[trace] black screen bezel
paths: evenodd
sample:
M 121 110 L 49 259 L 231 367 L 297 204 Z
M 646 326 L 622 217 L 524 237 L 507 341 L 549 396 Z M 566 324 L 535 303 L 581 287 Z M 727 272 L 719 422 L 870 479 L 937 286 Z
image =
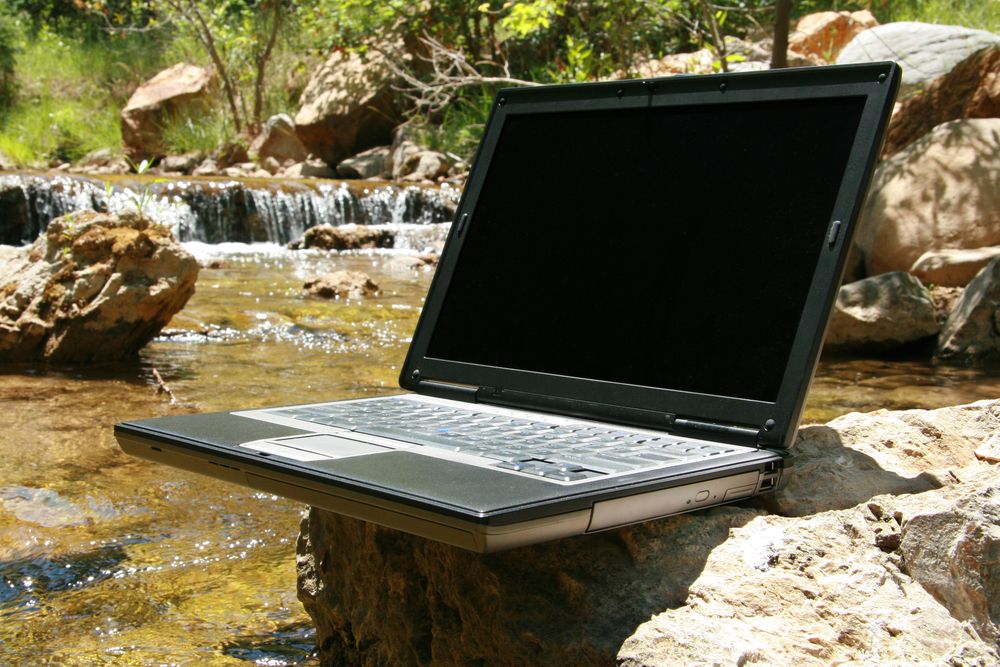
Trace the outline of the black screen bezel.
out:
M 797 425 L 822 344 L 823 335 L 844 267 L 860 208 L 878 155 L 900 75 L 898 66 L 892 63 L 870 64 L 573 85 L 510 89 L 499 92 L 454 219 L 469 215 L 463 224 L 453 224 L 400 375 L 401 387 L 419 392 L 421 379 L 478 387 L 500 388 L 516 395 L 525 407 L 533 407 L 531 397 L 539 396 L 539 404 L 551 406 L 553 397 L 574 402 L 574 414 L 586 413 L 586 403 L 681 415 L 687 418 L 760 427 L 769 422 L 771 427 L 762 433 L 762 444 L 786 449 Z M 721 104 L 833 97 L 864 97 L 861 118 L 838 191 L 831 220 L 840 220 L 839 232 L 832 245 L 823 243 L 777 396 L 774 402 L 714 395 L 479 365 L 429 357 L 426 353 L 460 254 L 466 228 L 475 224 L 474 212 L 503 124 L 509 114 L 709 104 Z M 759 323 L 747 322 L 747 326 L 767 326 L 766 316 Z M 603 418 L 602 411 L 595 409 L 594 418 Z

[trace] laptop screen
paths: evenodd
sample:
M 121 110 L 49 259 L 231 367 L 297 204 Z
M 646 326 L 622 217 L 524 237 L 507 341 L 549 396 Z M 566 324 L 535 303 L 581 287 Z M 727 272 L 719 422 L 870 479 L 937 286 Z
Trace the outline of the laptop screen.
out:
M 686 106 L 656 106 L 618 110 L 508 114 L 503 126 L 426 354 L 433 358 L 588 379 L 764 401 L 775 401 L 865 101 L 861 96 Z

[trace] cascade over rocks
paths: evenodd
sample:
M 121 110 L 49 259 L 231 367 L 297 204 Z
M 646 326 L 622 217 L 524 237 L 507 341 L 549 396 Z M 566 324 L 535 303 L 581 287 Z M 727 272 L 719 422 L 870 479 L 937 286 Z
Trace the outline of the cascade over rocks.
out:
M 917 278 L 905 272 L 892 272 L 864 279 L 844 285 L 840 288 L 825 340 L 826 348 L 833 350 L 875 351 L 888 349 L 935 335 L 941 329 L 936 317 L 935 305 L 930 293 Z
M 167 324 L 193 294 L 198 271 L 198 262 L 175 241 L 169 231 L 134 213 L 120 216 L 84 211 L 53 220 L 33 245 L 19 250 L 0 264 L 0 362 L 48 362 L 66 364 L 110 363 L 133 355 Z
M 933 81 L 922 91 L 901 102 L 894 114 L 889 126 L 882 155 L 891 155 L 924 135 L 936 126 L 948 121 L 963 118 L 983 118 L 1000 117 L 1000 44 L 977 51 L 958 64 L 951 70 Z
M 955 120 L 942 124 L 881 163 L 875 172 L 868 197 L 862 210 L 856 241 L 868 275 L 909 270 L 920 256 L 928 250 L 975 248 L 1000 244 L 1000 118 Z
M 393 75 L 385 56 L 378 49 L 372 48 L 363 53 L 343 51 L 336 51 L 314 71 L 301 96 L 299 110 L 294 119 L 296 133 L 306 149 L 330 165 L 335 165 L 343 159 L 369 148 L 390 143 L 392 130 L 400 118 L 400 110 L 397 106 L 397 94 L 392 88 Z
M 190 112 L 198 108 L 198 104 L 206 99 L 213 77 L 209 70 L 185 63 L 179 63 L 159 73 L 136 89 L 121 112 L 121 133 L 126 154 L 135 161 L 143 159 L 162 156 L 165 152 L 159 138 L 163 124 L 169 115 Z
M 837 64 L 848 64 L 892 60 L 902 65 L 902 90 L 904 94 L 917 88 L 952 70 L 956 65 L 978 50 L 1000 44 L 1000 36 L 984 30 L 975 30 L 963 27 L 931 24 L 916 22 L 897 22 L 878 26 L 860 33 L 844 47 L 837 58 Z
M 793 450 L 797 455 L 789 486 L 755 507 L 732 505 L 484 556 L 313 508 L 302 524 L 297 549 L 299 598 L 314 621 L 322 664 L 383 665 L 563 665 L 772 664 L 819 665 L 849 663 L 985 665 L 997 663 L 997 571 L 1000 469 L 977 458 L 974 451 L 1000 429 L 1000 400 L 950 408 L 847 415 L 827 424 L 803 429 Z

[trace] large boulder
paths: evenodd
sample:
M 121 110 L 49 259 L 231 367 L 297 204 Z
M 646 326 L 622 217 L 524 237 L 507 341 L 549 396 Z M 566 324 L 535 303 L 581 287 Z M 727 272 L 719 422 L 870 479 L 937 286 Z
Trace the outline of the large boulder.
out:
M 902 102 L 893 115 L 886 138 L 883 154 L 889 155 L 908 145 L 928 132 L 934 127 L 948 121 L 963 118 L 981 118 L 1000 117 L 1000 46 L 991 46 L 975 52 L 957 65 L 953 69 L 932 82 L 925 89 Z
M 163 125 L 171 115 L 192 112 L 205 102 L 210 91 L 213 75 L 209 70 L 185 63 L 179 63 L 159 73 L 136 89 L 121 112 L 121 131 L 125 152 L 133 161 L 162 156 L 165 152 L 160 137 Z
M 49 362 L 63 364 L 107 363 L 130 357 L 154 337 L 185 304 L 193 293 L 198 272 L 198 262 L 175 241 L 169 231 L 136 214 L 114 215 L 84 211 L 53 220 L 35 243 L 0 265 L 0 362 Z
M 963 249 L 947 249 L 927 251 L 918 258 L 908 272 L 917 277 L 923 283 L 946 287 L 964 287 L 990 262 L 1000 255 L 1000 246 L 990 246 L 985 248 Z
M 984 267 L 969 284 L 952 311 L 939 336 L 936 354 L 937 359 L 947 363 L 967 365 L 1000 365 L 1000 258 L 996 258 Z
M 317 627 L 317 642 L 322 664 L 383 665 L 546 665 L 789 664 L 820 665 L 854 663 L 986 665 L 996 663 L 996 612 L 997 494 L 1000 472 L 973 455 L 978 443 L 1000 428 L 1000 400 L 931 411 L 882 412 L 846 417 L 811 429 L 825 431 L 824 446 L 814 446 L 805 459 L 825 461 L 804 471 L 795 463 L 791 491 L 800 497 L 789 517 L 769 513 L 764 508 L 733 505 L 484 556 L 313 508 L 302 524 L 297 548 L 299 597 Z M 858 474 L 867 481 L 844 490 L 842 481 Z
M 368 148 L 390 143 L 393 127 L 400 121 L 400 111 L 396 102 L 398 95 L 392 88 L 394 75 L 386 57 L 379 49 L 369 49 L 363 54 L 356 51 L 337 51 L 314 71 L 300 99 L 300 108 L 294 120 L 297 135 L 307 150 L 331 165 Z
M 974 52 L 987 47 L 1000 44 L 1000 37 L 990 32 L 962 27 L 912 22 L 896 22 L 875 27 L 860 33 L 844 47 L 837 58 L 837 64 L 847 64 L 890 60 L 898 62 L 902 67 L 902 83 L 904 92 L 912 91 L 946 73 Z
M 881 163 L 874 175 L 869 196 L 862 210 L 861 223 L 856 242 L 862 256 L 867 275 L 908 270 L 925 251 L 949 248 L 976 248 L 1000 244 L 1000 118 L 953 120 L 941 125 Z
M 863 279 L 840 287 L 825 339 L 826 350 L 881 351 L 923 339 L 938 333 L 940 326 L 937 321 L 934 302 L 929 292 L 917 278 L 905 272 L 894 272 Z
M 863 31 L 879 25 L 874 16 L 866 10 L 852 12 L 844 11 L 826 11 L 809 14 L 799 19 L 789 37 L 788 46 L 790 50 L 822 62 L 834 62 L 841 50 L 856 36 Z
M 382 178 L 391 171 L 388 167 L 392 150 L 390 146 L 379 146 L 362 152 L 337 164 L 336 169 L 337 175 L 342 178 L 355 179 Z
M 260 161 L 272 158 L 281 163 L 290 160 L 297 162 L 305 160 L 308 153 L 297 135 L 294 122 L 291 117 L 286 114 L 278 114 L 268 119 L 261 131 L 249 146 L 248 153 L 250 158 Z

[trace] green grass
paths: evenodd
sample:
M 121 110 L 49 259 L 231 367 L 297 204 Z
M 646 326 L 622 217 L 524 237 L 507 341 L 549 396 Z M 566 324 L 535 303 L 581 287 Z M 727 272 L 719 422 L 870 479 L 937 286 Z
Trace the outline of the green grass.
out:
M 88 104 L 86 100 L 62 99 L 47 97 L 32 104 L 17 104 L 6 116 L 0 132 L 0 151 L 22 166 L 54 158 L 66 161 L 76 161 L 90 151 L 101 148 L 120 150 L 121 142 L 117 110 L 105 106 Z
M 168 120 L 161 133 L 164 147 L 171 153 L 178 154 L 193 152 L 209 153 L 222 143 L 233 141 L 237 136 L 234 125 L 223 107 L 218 103 L 214 108 L 208 108 L 199 113 L 192 112 L 176 116 Z
M 1000 31 L 1000 3 L 996 0 L 873 0 L 871 10 L 882 23 L 898 21 L 916 21 L 949 25 L 957 25 L 996 32 Z

